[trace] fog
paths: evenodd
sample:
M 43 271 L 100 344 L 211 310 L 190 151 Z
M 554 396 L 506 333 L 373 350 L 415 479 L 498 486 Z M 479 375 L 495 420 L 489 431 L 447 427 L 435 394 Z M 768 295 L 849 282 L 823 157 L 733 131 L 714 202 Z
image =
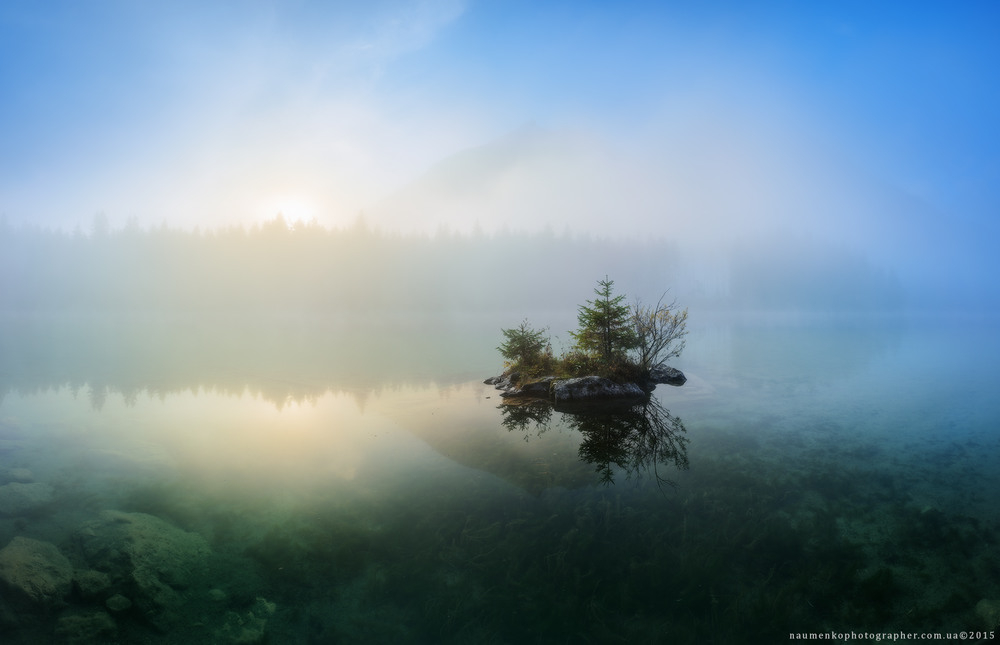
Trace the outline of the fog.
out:
M 997 97 L 987 79 L 996 53 L 991 5 L 971 3 L 960 10 L 914 7 L 905 17 L 872 8 L 622 6 L 543 7 L 445 0 L 420 3 L 383 2 L 359 7 L 251 2 L 240 8 L 103 6 L 90 14 L 63 5 L 43 14 L 18 2 L 0 11 L 5 87 L 15 99 L 0 105 L 0 216 L 3 222 L 4 308 L 242 308 L 519 310 L 539 305 L 573 309 L 596 279 L 609 274 L 628 293 L 653 299 L 668 288 L 692 304 L 723 308 L 836 310 L 917 308 L 992 309 L 997 299 L 995 252 Z
M 680 243 L 666 238 L 619 239 L 562 233 L 458 232 L 442 229 L 435 235 L 390 233 L 371 228 L 362 217 L 348 229 L 328 229 L 316 223 L 288 222 L 281 216 L 260 226 L 190 231 L 169 228 L 143 229 L 134 222 L 114 230 L 99 216 L 88 234 L 5 227 L 0 233 L 3 268 L 1 307 L 8 313 L 244 313 L 258 315 L 330 314 L 344 318 L 432 316 L 489 316 L 502 323 L 539 311 L 570 313 L 591 296 L 596 281 L 607 275 L 616 281 L 618 292 L 651 302 L 668 292 L 685 304 L 705 309 L 807 310 L 833 312 L 894 311 L 906 306 L 906 296 L 896 275 L 856 251 L 821 241 L 789 238 L 734 244 L 714 258 L 698 257 Z
M 774 642 L 798 624 L 879 632 L 968 630 L 996 607 L 1000 321 L 999 119 L 1000 2 L 949 3 L 440 0 L 172 2 L 2 0 L 0 15 L 0 641 L 13 644 L 104 639 L 108 642 Z M 574 350 L 583 306 L 606 276 L 629 302 L 686 307 L 684 351 L 668 363 L 686 376 L 682 388 L 661 383 L 640 402 L 560 404 L 503 396 L 487 377 L 514 371 L 498 349 L 523 321 L 550 336 L 554 358 Z M 552 363 L 552 372 L 629 374 L 630 366 L 596 358 Z M 45 581 L 31 578 L 30 562 L 47 566 Z
M 495 139 L 445 157 L 341 226 L 324 224 L 314 209 L 286 198 L 291 215 L 280 212 L 254 223 L 181 225 L 99 213 L 71 228 L 2 220 L 3 269 L 1 300 L 5 309 L 214 310 L 365 312 L 399 309 L 409 312 L 515 312 L 548 308 L 571 310 L 583 300 L 595 280 L 608 274 L 629 295 L 653 300 L 668 289 L 687 304 L 713 309 L 852 311 L 897 311 L 902 309 L 993 310 L 1000 294 L 991 276 L 997 267 L 982 224 L 946 215 L 925 201 L 852 165 L 831 141 L 812 132 L 777 125 L 773 116 L 721 108 L 722 99 L 700 97 L 693 108 L 672 115 L 672 123 L 613 140 L 585 128 L 519 127 Z

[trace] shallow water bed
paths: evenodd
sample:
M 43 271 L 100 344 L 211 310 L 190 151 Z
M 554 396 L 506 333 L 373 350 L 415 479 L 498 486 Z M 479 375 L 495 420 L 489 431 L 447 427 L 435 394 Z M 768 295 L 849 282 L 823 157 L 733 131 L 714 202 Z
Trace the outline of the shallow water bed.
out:
M 8 387 L 0 407 L 0 549 L 21 538 L 54 545 L 69 564 L 69 590 L 48 601 L 19 596 L 8 579 L 0 618 L 5 642 L 272 642 L 554 643 L 598 642 L 769 642 L 800 631 L 957 631 L 989 628 L 1000 593 L 997 502 L 1000 413 L 987 394 L 995 388 L 996 343 L 985 327 L 727 325 L 693 332 L 682 368 L 690 377 L 685 387 L 658 387 L 655 402 L 676 424 L 670 449 L 634 454 L 644 444 L 598 440 L 627 432 L 613 422 L 542 413 L 510 420 L 493 388 L 438 368 L 435 376 L 349 389 L 328 384 L 317 367 L 305 383 L 265 374 L 212 387 L 193 377 L 188 387 L 157 390 L 104 380 L 102 390 L 42 375 L 47 388 Z

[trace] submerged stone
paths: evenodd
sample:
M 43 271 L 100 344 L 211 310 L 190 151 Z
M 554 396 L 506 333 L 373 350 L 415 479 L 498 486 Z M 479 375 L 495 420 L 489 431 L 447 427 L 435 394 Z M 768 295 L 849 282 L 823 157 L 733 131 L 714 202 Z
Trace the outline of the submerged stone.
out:
M 105 602 L 105 606 L 111 611 L 116 613 L 123 612 L 131 608 L 132 604 L 131 600 L 121 594 L 115 594 L 107 599 Z
M 44 483 L 32 483 L 13 482 L 0 486 L 0 515 L 14 516 L 27 514 L 45 507 L 53 501 L 53 489 L 51 485 Z
M 14 482 L 23 483 L 30 483 L 34 481 L 34 477 L 32 471 L 26 468 L 12 468 L 6 470 L 0 471 L 0 480 L 4 483 Z
M 107 574 L 94 570 L 77 570 L 74 575 L 74 581 L 77 589 L 81 597 L 85 599 L 91 599 L 104 594 L 111 588 L 111 581 Z
M 114 620 L 105 612 L 101 610 L 86 611 L 68 614 L 60 617 L 56 623 L 55 634 L 60 637 L 61 642 L 72 644 L 78 644 L 107 642 L 117 634 L 117 626 Z
M 190 585 L 198 571 L 204 570 L 204 563 L 210 554 L 209 545 L 200 535 L 184 531 L 152 515 L 114 511 L 103 511 L 97 520 L 89 522 L 82 527 L 79 533 L 82 550 L 90 566 L 108 572 L 112 579 L 125 581 L 132 601 L 150 623 L 160 629 L 167 630 L 180 618 L 179 612 L 187 600 L 181 591 Z
M 19 536 L 12 539 L 10 543 L 0 551 L 0 584 L 14 601 L 18 600 L 32 609 L 44 609 L 59 604 L 71 591 L 73 576 L 73 567 L 69 561 L 56 546 L 50 543 Z
M 267 622 L 276 610 L 276 604 L 268 601 L 262 597 L 257 597 L 252 606 L 245 612 L 228 612 L 222 628 L 215 632 L 216 642 L 236 645 L 251 644 L 264 642 L 266 634 Z

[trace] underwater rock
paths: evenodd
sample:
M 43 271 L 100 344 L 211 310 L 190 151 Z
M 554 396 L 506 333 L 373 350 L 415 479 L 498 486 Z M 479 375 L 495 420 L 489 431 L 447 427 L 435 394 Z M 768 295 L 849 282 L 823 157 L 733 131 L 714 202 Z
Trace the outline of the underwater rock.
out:
M 105 606 L 112 612 L 118 613 L 126 611 L 132 607 L 132 602 L 128 598 L 121 594 L 115 594 L 107 599 L 105 602 Z
M 74 574 L 74 581 L 79 594 L 84 599 L 91 599 L 105 594 L 111 587 L 111 581 L 107 574 L 94 570 L 77 570 Z
M 23 483 L 30 483 L 34 481 L 34 477 L 32 471 L 26 468 L 11 468 L 13 469 L 0 470 L 0 482 L 4 483 L 4 484 L 12 482 Z
M 37 510 L 53 502 L 53 489 L 51 485 L 44 483 L 33 483 L 11 482 L 0 487 L 0 515 L 6 515 L 13 516 L 26 514 Z
M 992 630 L 1000 628 L 1000 600 L 990 599 L 984 598 L 977 603 L 975 610 L 976 614 L 982 619 L 987 630 Z
M 257 597 L 249 610 L 241 613 L 233 612 L 228 612 L 223 627 L 215 632 L 216 642 L 231 644 L 251 644 L 263 642 L 266 632 L 267 621 L 274 613 L 277 605 L 261 597 Z
M 20 439 L 0 439 L 0 454 L 11 453 L 23 448 L 24 441 Z M 2 421 L 0 421 L 0 429 L 2 429 L 4 425 Z
M 179 619 L 179 611 L 187 601 L 181 591 L 193 582 L 194 572 L 204 569 L 204 562 L 211 553 L 206 541 L 199 535 L 184 531 L 154 516 L 141 513 L 129 513 L 109 510 L 101 513 L 98 519 L 87 523 L 80 529 L 79 534 L 82 549 L 89 566 L 108 572 L 113 580 L 122 580 L 135 605 L 152 625 L 166 631 Z
M 552 396 L 557 404 L 563 403 L 612 399 L 644 398 L 647 394 L 641 387 L 634 383 L 617 383 L 607 378 L 596 376 L 581 377 L 554 381 L 551 387 Z
M 105 612 L 101 610 L 92 610 L 83 612 L 76 612 L 58 617 L 54 633 L 63 641 L 70 644 L 79 644 L 103 642 L 117 635 L 117 626 L 114 620 Z
M 9 600 L 18 601 L 32 609 L 46 609 L 61 603 L 63 598 L 69 594 L 72 588 L 73 568 L 69 561 L 56 546 L 50 543 L 19 536 L 12 539 L 10 543 L 0 551 L 0 585 L 9 592 Z

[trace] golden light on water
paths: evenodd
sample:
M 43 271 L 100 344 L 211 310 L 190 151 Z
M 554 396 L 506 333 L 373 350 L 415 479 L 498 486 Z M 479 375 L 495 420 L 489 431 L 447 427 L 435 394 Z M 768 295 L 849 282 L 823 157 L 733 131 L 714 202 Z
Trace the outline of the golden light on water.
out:
M 54 453 L 64 449 L 77 455 L 67 467 L 81 472 L 92 469 L 104 473 L 135 468 L 171 471 L 184 481 L 215 489 L 254 491 L 299 489 L 352 481 L 365 472 L 374 472 L 401 457 L 427 448 L 377 409 L 363 408 L 354 394 L 329 392 L 313 400 L 287 401 L 278 407 L 274 401 L 247 393 L 235 396 L 192 390 L 160 397 L 141 395 L 129 404 L 120 396 L 109 396 L 97 411 L 88 398 L 62 390 L 39 396 L 11 397 L 5 401 L 6 412 L 15 421 L 19 418 L 45 419 L 30 429 L 33 434 L 44 434 Z

